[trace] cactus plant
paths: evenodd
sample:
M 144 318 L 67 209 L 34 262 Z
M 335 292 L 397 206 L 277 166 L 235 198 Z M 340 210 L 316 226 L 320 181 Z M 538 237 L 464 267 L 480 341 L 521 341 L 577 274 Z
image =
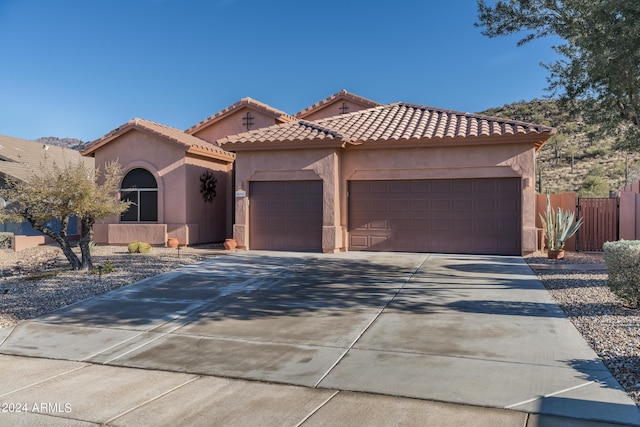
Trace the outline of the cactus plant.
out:
M 540 218 L 542 222 L 544 232 L 547 242 L 547 246 L 550 251 L 559 251 L 564 250 L 565 242 L 575 234 L 582 224 L 583 221 L 581 217 L 574 223 L 575 215 L 573 212 L 562 210 L 559 206 L 555 212 L 551 207 L 549 194 L 546 198 L 546 210 L 544 218 L 540 213 Z
M 128 248 L 128 252 L 131 253 L 137 253 L 139 252 L 138 249 L 141 242 L 137 241 L 132 241 L 134 242 L 129 243 Z
M 133 241 L 135 242 L 131 242 L 128 246 L 128 252 L 131 253 L 147 253 L 151 252 L 151 246 L 149 243 L 137 241 Z
M 141 242 L 138 247 L 138 252 L 141 253 L 147 253 L 151 252 L 151 246 L 149 243 Z

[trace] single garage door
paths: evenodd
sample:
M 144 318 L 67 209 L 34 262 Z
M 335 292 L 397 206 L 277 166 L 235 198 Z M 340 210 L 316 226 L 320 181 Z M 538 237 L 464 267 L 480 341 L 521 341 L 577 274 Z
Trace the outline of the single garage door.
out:
M 517 178 L 495 178 L 489 179 L 458 179 L 391 181 L 349 181 L 349 250 L 397 251 L 521 255 L 521 180 Z
M 250 249 L 305 251 L 320 251 L 322 247 L 322 220 L 323 210 L 322 181 L 279 181 L 275 182 L 251 182 L 249 198 L 250 234 Z

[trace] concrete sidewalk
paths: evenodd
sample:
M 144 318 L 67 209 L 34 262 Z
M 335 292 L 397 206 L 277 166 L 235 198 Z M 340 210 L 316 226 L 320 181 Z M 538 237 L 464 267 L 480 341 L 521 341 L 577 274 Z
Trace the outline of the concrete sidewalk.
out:
M 220 257 L 146 280 L 18 325 L 14 330 L 0 330 L 0 403 L 22 405 L 26 412 L 0 412 L 0 425 L 122 425 L 390 425 L 406 423 L 413 425 L 605 425 L 609 423 L 640 425 L 640 412 L 546 292 L 521 258 L 427 254 L 353 253 L 330 255 L 262 252 L 249 252 Z

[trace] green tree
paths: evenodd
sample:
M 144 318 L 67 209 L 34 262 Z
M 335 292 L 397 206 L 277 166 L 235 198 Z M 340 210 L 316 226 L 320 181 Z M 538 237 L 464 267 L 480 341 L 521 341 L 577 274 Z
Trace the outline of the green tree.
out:
M 8 180 L 6 188 L 0 190 L 0 196 L 7 200 L 7 205 L 0 210 L 0 221 L 14 221 L 23 219 L 27 221 L 37 230 L 50 237 L 61 247 L 62 251 L 74 270 L 87 269 L 92 268 L 92 260 L 89 248 L 93 233 L 92 227 L 96 221 L 111 215 L 119 214 L 128 208 L 129 203 L 120 201 L 118 197 L 121 168 L 116 162 L 106 165 L 104 174 L 89 168 L 82 162 L 70 163 L 62 167 L 56 165 L 40 174 L 35 174 L 26 182 L 22 181 Z M 69 221 L 72 216 L 76 216 L 80 224 L 80 239 L 78 243 L 81 253 L 81 259 L 73 252 L 70 237 L 67 232 Z M 54 218 L 61 225 L 59 230 L 53 228 L 49 225 Z
M 578 191 L 578 197 L 583 198 L 605 198 L 609 197 L 610 186 L 604 178 L 605 172 L 603 166 L 596 165 L 591 168 L 585 177 Z
M 493 37 L 524 33 L 524 37 L 518 42 L 520 46 L 534 39 L 549 36 L 559 36 L 565 43 L 553 47 L 563 58 L 545 66 L 549 73 L 549 88 L 552 94 L 560 95 L 566 106 L 583 109 L 589 120 L 602 124 L 602 133 L 616 136 L 620 145 L 640 149 L 640 24 L 640 0 L 496 0 L 492 7 L 483 0 L 478 0 L 478 21 L 475 25 L 483 29 L 482 34 Z

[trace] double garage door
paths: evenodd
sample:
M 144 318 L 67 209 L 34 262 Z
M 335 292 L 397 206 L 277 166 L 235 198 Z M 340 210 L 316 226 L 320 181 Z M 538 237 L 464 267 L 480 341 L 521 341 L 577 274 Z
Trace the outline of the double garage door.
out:
M 493 178 L 485 179 L 410 180 L 378 181 L 349 181 L 348 214 L 349 250 L 428 252 L 517 255 L 521 254 L 521 183 L 519 178 Z M 302 251 L 322 251 L 322 226 L 323 198 L 321 181 L 283 181 L 279 182 L 251 182 L 250 187 L 250 248 L 257 249 Z
M 349 187 L 349 250 L 358 250 L 428 252 L 519 255 L 521 251 L 521 184 L 519 178 L 455 179 L 398 181 L 351 181 Z

